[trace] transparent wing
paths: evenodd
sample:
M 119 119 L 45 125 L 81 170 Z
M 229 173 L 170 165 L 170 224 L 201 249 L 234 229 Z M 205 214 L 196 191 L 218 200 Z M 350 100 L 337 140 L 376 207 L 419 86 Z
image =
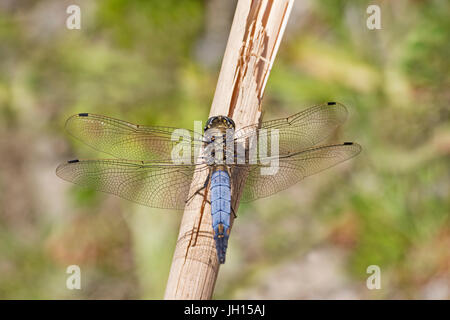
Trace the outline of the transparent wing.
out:
M 177 141 L 172 141 L 172 135 L 176 128 L 156 126 L 152 127 L 148 126 L 137 125 L 124 121 L 99 115 L 87 113 L 80 113 L 69 118 L 66 122 L 66 129 L 71 135 L 97 150 L 111 155 L 120 159 L 127 159 L 148 162 L 170 159 L 173 148 L 184 141 L 188 142 L 187 147 L 191 152 L 190 156 L 193 156 L 195 143 L 191 143 L 194 138 L 201 144 L 201 137 L 195 136 L 193 131 L 185 129 L 178 129 L 176 133 L 178 137 Z
M 209 170 L 207 166 L 181 165 L 174 165 L 162 163 L 148 164 L 125 160 L 73 160 L 58 166 L 56 173 L 60 178 L 76 184 L 116 195 L 128 200 L 152 207 L 174 209 L 183 209 L 189 196 L 189 191 L 192 184 L 194 190 L 199 190 L 204 184 L 204 180 L 202 181 L 193 179 L 194 173 L 205 170 Z
M 272 141 L 271 130 L 277 129 L 279 134 L 279 155 L 286 155 L 298 152 L 312 147 L 323 141 L 331 135 L 347 118 L 347 110 L 345 106 L 339 103 L 331 102 L 314 106 L 302 111 L 287 118 L 285 118 L 262 122 L 260 127 L 257 125 L 248 126 L 236 131 L 235 136 L 236 141 L 242 143 L 252 135 L 260 136 L 262 130 L 267 130 L 267 138 L 269 149 Z
M 279 158 L 279 167 L 277 172 L 272 175 L 261 175 L 261 168 L 265 167 L 261 165 L 236 165 L 231 167 L 233 180 L 233 188 L 238 192 L 242 190 L 241 202 L 248 202 L 260 198 L 266 197 L 285 189 L 291 186 L 304 178 L 336 165 L 355 156 L 361 151 L 361 147 L 357 144 L 353 143 L 345 143 L 341 145 L 334 145 L 317 147 Z M 264 160 L 271 160 L 269 158 Z

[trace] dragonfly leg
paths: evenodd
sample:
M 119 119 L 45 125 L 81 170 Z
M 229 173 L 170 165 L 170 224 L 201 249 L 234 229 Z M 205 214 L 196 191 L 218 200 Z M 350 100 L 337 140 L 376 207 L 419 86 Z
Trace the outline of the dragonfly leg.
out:
M 233 214 L 234 218 L 237 218 L 237 216 L 234 209 L 232 205 L 230 203 L 230 208 Z M 231 177 L 232 176 L 232 172 L 231 172 L 230 168 L 227 168 L 228 175 Z M 235 154 L 235 160 L 237 156 Z
M 197 190 L 186 200 L 185 199 L 185 203 L 188 203 L 194 196 L 199 195 L 203 196 L 205 195 L 200 192 L 205 189 L 206 189 L 209 183 L 209 182 L 211 175 L 211 169 L 209 173 L 208 172 L 208 176 L 205 180 L 205 182 L 203 186 Z M 210 204 L 210 203 L 207 199 L 206 201 Z
M 199 195 L 203 197 L 205 197 L 205 194 L 202 192 L 200 191 L 206 188 L 201 187 L 203 188 L 198 189 L 188 200 L 185 201 L 187 202 L 194 196 L 198 194 Z M 210 205 L 211 205 L 211 201 L 207 199 L 204 199 L 204 201 Z
M 234 206 L 230 206 L 231 210 L 233 214 L 235 220 L 237 217 L 237 216 L 233 207 Z

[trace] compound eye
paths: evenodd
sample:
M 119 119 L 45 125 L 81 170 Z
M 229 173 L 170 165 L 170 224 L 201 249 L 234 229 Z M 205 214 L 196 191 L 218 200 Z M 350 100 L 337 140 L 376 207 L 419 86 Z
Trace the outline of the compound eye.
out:
M 217 117 L 212 117 L 208 119 L 205 125 L 204 130 L 205 131 L 209 129 L 216 118 Z

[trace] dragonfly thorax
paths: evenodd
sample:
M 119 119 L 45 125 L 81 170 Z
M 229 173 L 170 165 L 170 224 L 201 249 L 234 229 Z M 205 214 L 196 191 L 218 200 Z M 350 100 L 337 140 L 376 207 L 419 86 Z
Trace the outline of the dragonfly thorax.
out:
M 215 116 L 209 118 L 204 128 L 204 147 L 206 163 L 210 165 L 224 163 L 228 156 L 231 161 L 234 159 L 233 147 L 232 149 L 235 126 L 235 122 L 230 118 L 225 116 Z

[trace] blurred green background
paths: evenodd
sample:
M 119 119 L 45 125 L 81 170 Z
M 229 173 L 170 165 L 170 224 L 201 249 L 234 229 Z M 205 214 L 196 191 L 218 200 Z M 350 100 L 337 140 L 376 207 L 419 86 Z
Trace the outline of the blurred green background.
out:
M 330 101 L 345 103 L 350 113 L 349 120 L 334 139 L 341 141 L 356 141 L 363 146 L 363 152 L 353 160 L 305 180 L 295 186 L 272 197 L 241 206 L 231 236 L 227 262 L 220 270 L 214 299 L 309 299 L 313 298 L 392 299 L 448 299 L 450 266 L 449 187 L 450 128 L 449 123 L 450 80 L 449 1 L 374 1 L 296 0 L 265 94 L 263 105 L 265 119 L 288 116 L 314 104 Z M 58 179 L 54 173 L 58 163 L 74 158 L 102 157 L 68 136 L 63 128 L 66 117 L 78 112 L 93 112 L 141 124 L 192 128 L 193 120 L 207 119 L 236 1 L 147 1 L 105 0 L 101 1 L 21 0 L 1 0 L 0 9 L 0 298 L 50 299 L 63 298 L 139 298 L 150 299 L 163 297 L 182 212 L 148 208 L 108 195 L 80 188 Z M 81 30 L 69 30 L 65 27 L 66 9 L 71 3 L 81 6 Z M 66 268 L 73 264 L 81 266 L 82 290 L 68 290 Z M 378 4 L 381 8 L 382 30 L 367 30 L 368 4 Z M 377 264 L 381 269 L 381 290 L 368 290 L 366 267 Z

